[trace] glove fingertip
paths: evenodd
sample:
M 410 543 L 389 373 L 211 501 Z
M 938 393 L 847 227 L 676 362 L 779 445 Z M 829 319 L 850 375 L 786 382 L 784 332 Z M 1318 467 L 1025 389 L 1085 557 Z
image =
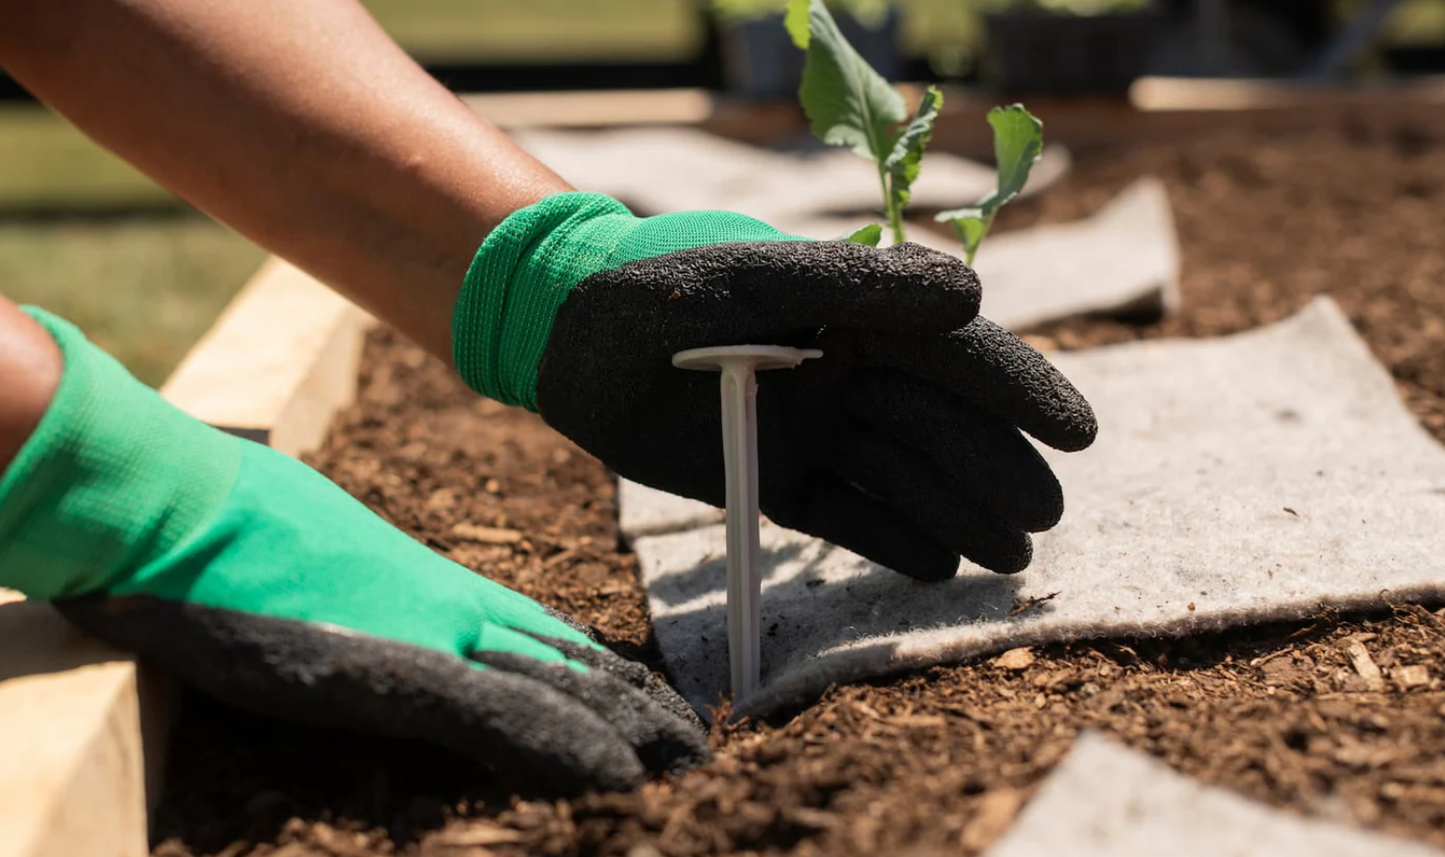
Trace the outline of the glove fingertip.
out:
M 604 668 L 578 672 L 558 664 L 548 664 L 506 652 L 483 652 L 473 656 L 480 662 L 491 667 L 525 676 L 562 692 L 602 718 L 630 747 L 643 767 L 654 774 L 679 774 L 710 761 L 711 752 L 703 732 L 659 705 L 655 699 Z
M 1025 533 L 1021 532 L 1012 544 L 1005 546 L 1003 550 L 992 555 L 981 564 L 990 571 L 1004 575 L 1012 575 L 1020 573 L 1031 564 L 1033 556 L 1032 539 Z
M 542 604 L 541 606 L 546 614 L 569 628 L 586 639 L 595 648 L 602 649 L 599 635 L 596 629 L 567 614 L 548 605 Z
M 774 271 L 756 281 L 756 289 L 734 277 L 730 284 L 735 293 L 747 291 L 771 313 L 825 321 L 830 326 L 901 332 L 945 332 L 965 326 L 978 316 L 982 292 L 977 275 L 957 258 L 915 244 L 903 243 L 881 250 L 845 242 L 804 242 L 748 248 L 750 262 L 759 269 L 771 261 Z M 789 313 L 777 287 L 779 281 L 790 282 L 793 307 Z
M 898 562 L 887 567 L 912 579 L 925 583 L 941 583 L 953 579 L 957 574 L 961 565 L 958 555 L 930 557 L 922 562 Z
M 1062 452 L 1078 452 L 1090 447 L 1097 438 L 1098 424 L 1094 411 L 1081 394 L 1071 388 L 1059 392 L 1049 423 L 1032 427 L 1030 433 L 1042 442 Z
M 956 359 L 951 367 L 938 368 L 936 354 L 932 364 L 914 357 L 909 368 L 952 389 L 1017 426 L 1046 445 L 1067 453 L 1090 447 L 1099 431 L 1094 411 L 1082 393 L 1040 352 L 1011 332 L 981 316 L 976 321 L 950 337 Z
M 813 486 L 804 498 L 789 504 L 779 505 L 765 500 L 763 511 L 776 523 L 823 539 L 853 552 L 883 567 L 918 581 L 932 583 L 947 581 L 956 575 L 960 564 L 957 552 L 940 543 L 880 502 L 839 480 Z
M 657 705 L 701 733 L 706 733 L 706 727 L 694 709 L 671 687 L 659 679 L 645 665 L 627 659 L 604 647 L 586 648 L 574 643 L 526 631 L 521 632 L 555 648 L 568 658 L 589 668 L 603 670 L 645 694 Z
M 915 325 L 930 329 L 951 330 L 968 324 L 977 317 L 981 307 L 982 287 L 976 272 L 958 258 L 911 242 L 904 242 L 880 251 L 898 282 L 908 282 L 915 285 L 909 291 L 916 304 L 912 309 L 916 314 Z

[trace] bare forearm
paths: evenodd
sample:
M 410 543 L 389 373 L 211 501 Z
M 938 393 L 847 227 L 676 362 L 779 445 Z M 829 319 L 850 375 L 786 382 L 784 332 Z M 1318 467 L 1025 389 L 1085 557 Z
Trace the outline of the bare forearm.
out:
M 0 477 L 23 445 L 42 417 L 58 384 L 63 367 L 59 350 L 44 330 L 7 298 L 0 293 L 0 390 L 5 391 L 0 397 Z
M 472 254 L 490 229 L 512 211 L 568 186 L 475 115 L 407 58 L 354 0 L 0 0 L 0 65 L 80 128 L 181 196 L 265 247 L 293 261 L 408 333 L 434 353 L 450 359 L 450 309 Z

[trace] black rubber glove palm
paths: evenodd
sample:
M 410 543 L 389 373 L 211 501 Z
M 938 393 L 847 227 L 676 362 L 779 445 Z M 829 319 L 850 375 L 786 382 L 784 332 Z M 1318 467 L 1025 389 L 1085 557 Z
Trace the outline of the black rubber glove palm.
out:
M 559 309 L 540 364 L 536 402 L 546 421 L 629 479 L 718 505 L 725 501 L 717 377 L 673 368 L 669 359 L 677 350 L 724 344 L 765 343 L 822 348 L 824 358 L 759 377 L 759 435 L 762 509 L 774 522 L 818 536 L 919 580 L 941 580 L 954 576 L 961 556 L 995 572 L 1016 573 L 1031 561 L 1030 533 L 1053 527 L 1063 512 L 1062 491 L 1051 470 L 1019 430 L 1063 451 L 1081 450 L 1093 441 L 1097 425 L 1089 405 L 1068 381 L 1032 347 L 977 314 L 981 290 L 975 274 L 957 259 L 908 243 L 881 251 L 843 242 L 764 241 L 703 246 L 634 261 L 592 274 L 575 285 Z

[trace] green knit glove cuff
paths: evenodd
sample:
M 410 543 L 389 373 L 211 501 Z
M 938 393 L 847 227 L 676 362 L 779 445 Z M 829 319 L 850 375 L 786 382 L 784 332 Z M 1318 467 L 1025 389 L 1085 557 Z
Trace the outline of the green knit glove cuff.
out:
M 598 193 L 569 192 L 550 196 L 509 216 L 488 236 L 472 262 L 455 305 L 452 324 L 454 361 L 459 374 L 472 389 L 498 401 L 536 411 L 538 370 L 557 312 L 572 288 L 588 275 L 607 268 L 613 249 L 639 222 L 623 204 Z
M 190 418 L 160 398 L 67 322 L 37 308 L 23 309 L 47 329 L 63 352 L 65 367 L 59 389 L 38 426 L 0 478 L 0 586 L 15 588 L 34 600 L 72 597 L 108 588 L 184 539 L 219 509 L 235 481 L 240 459 L 239 441 Z

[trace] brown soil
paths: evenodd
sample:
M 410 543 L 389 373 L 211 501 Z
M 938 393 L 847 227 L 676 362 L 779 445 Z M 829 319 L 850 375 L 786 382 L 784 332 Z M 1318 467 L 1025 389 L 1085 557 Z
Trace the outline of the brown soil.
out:
M 1437 438 L 1445 439 L 1445 145 L 1408 128 L 1372 128 L 1347 124 L 1338 130 L 1273 137 L 1223 132 L 1186 144 L 1079 153 L 1079 167 L 1060 189 L 1003 210 L 997 226 L 1007 228 L 1078 218 L 1096 210 L 1138 175 L 1153 174 L 1165 179 L 1181 242 L 1183 313 L 1160 324 L 1135 325 L 1104 321 L 1063 323 L 1037 332 L 1069 349 L 1141 338 L 1223 335 L 1274 322 L 1296 311 L 1317 294 L 1332 295 L 1399 382 L 1404 399 Z
M 277 725 L 191 698 L 176 737 L 168 787 L 158 815 L 158 855 L 515 855 L 978 853 L 1001 832 L 1082 728 L 1098 729 L 1201 779 L 1297 812 L 1348 821 L 1445 846 L 1445 612 L 1412 607 L 1373 617 L 1320 616 L 1309 625 L 1260 628 L 1180 641 L 1123 641 L 1050 647 L 1004 661 L 937 668 L 894 681 L 841 686 L 802 712 L 713 734 L 718 760 L 675 781 L 567 802 L 517 799 L 497 790 L 485 771 L 425 748 Z M 1445 265 L 1445 148 L 1407 132 L 1348 129 L 1276 139 L 1223 134 L 1180 146 L 1078 153 L 1078 169 L 1063 187 L 1007 212 L 1001 227 L 1072 218 L 1092 211 L 1141 171 L 1167 180 L 1183 241 L 1185 313 L 1160 325 L 1081 321 L 1038 332 L 1063 348 L 1161 335 L 1218 335 L 1282 318 L 1319 292 L 1333 294 L 1396 377 L 1412 410 L 1445 440 Z M 591 623 L 625 653 L 656 663 L 633 558 L 616 547 L 613 484 L 603 468 L 530 417 L 477 399 L 414 348 L 382 332 L 369 344 L 361 398 L 312 462 L 389 519 L 454 559 Z M 487 544 L 464 525 L 517 530 L 526 535 L 518 544 Z M 1361 646 L 1381 672 L 1376 679 L 1360 657 Z

